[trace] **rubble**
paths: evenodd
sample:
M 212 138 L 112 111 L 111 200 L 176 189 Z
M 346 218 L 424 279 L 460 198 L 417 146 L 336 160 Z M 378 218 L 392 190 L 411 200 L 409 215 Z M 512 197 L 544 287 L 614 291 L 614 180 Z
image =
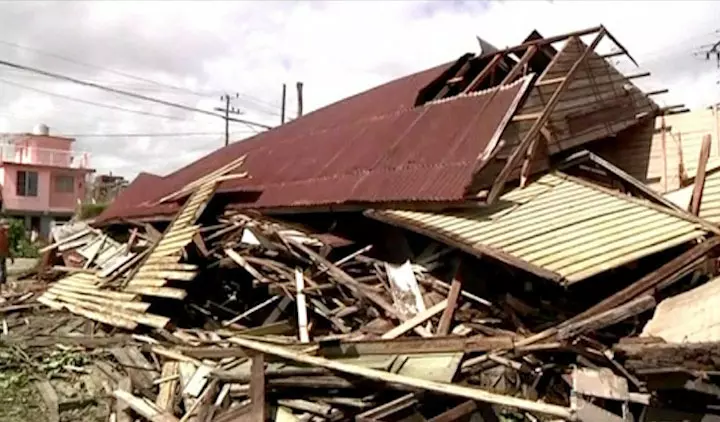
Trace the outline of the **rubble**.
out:
M 555 96 L 541 102 L 540 88 L 547 85 L 566 85 L 588 56 L 596 67 L 610 68 L 592 49 L 607 31 L 600 27 L 587 50 L 575 34 L 560 53 L 538 40 L 479 59 L 492 68 L 512 51 L 523 54 L 517 63 L 566 75 L 538 80 L 519 74 L 520 64 L 508 71 L 498 89 L 464 95 L 489 74 L 462 57 L 418 94 L 436 111 L 453 104 L 450 76 L 471 71 L 477 73 L 461 94 L 464 101 L 495 101 L 503 91 L 509 106 L 500 113 L 511 118 L 510 144 L 489 138 L 484 173 L 497 170 L 488 183 L 465 161 L 462 173 L 426 185 L 409 183 L 420 173 L 405 172 L 409 200 L 397 202 L 401 181 L 378 183 L 371 207 L 366 201 L 373 186 L 353 172 L 352 189 L 340 184 L 330 191 L 292 189 L 315 179 L 283 181 L 258 182 L 245 163 L 267 150 L 226 157 L 223 166 L 193 165 L 166 179 L 142 177 L 162 185 L 161 194 L 144 196 L 134 208 L 114 207 L 104 225 L 75 222 L 56 229 L 36 277 L 2 293 L 0 351 L 4 380 L 34 394 L 51 420 L 156 421 L 480 421 L 649 421 L 714 420 L 720 412 L 719 364 L 716 306 L 720 229 L 712 219 L 717 174 L 705 140 L 695 181 L 674 194 L 653 189 L 666 184 L 638 180 L 614 162 L 586 149 L 549 160 L 550 156 L 595 139 L 568 130 L 562 144 L 541 125 L 564 118 L 549 111 L 554 103 L 578 101 Z M 629 108 L 610 118 L 592 107 L 564 122 L 569 127 L 591 118 L 598 137 L 611 136 L 638 123 Z M 635 87 L 625 89 L 643 113 L 664 113 Z M 545 167 L 532 165 L 538 131 L 545 137 Z M 478 188 L 471 198 L 463 187 L 433 196 L 459 180 Z M 316 208 L 331 197 L 348 199 L 339 209 Z M 519 97 L 528 87 L 545 112 Z M 423 196 L 451 202 L 424 206 L 415 199 Z M 531 58 L 537 51 L 554 58 L 535 63 Z M 608 84 L 615 85 L 622 75 L 611 69 Z M 280 163 L 278 173 L 287 175 L 293 163 Z M 118 200 L 138 189 L 131 184 Z

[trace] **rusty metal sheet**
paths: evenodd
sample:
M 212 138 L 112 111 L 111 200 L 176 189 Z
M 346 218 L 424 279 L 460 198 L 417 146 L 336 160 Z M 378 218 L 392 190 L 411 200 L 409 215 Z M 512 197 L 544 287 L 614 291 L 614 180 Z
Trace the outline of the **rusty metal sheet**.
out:
M 440 67 L 403 78 L 342 101 L 307 115 L 293 122 L 262 133 L 245 141 L 231 144 L 162 179 L 149 183 L 150 177 L 146 175 L 136 183 L 146 185 L 158 199 L 240 156 L 248 154 L 243 170 L 252 176 L 243 180 L 228 180 L 221 185 L 219 191 L 241 191 L 263 192 L 248 200 L 248 205 L 257 208 L 323 205 L 360 202 L 401 201 L 458 201 L 464 199 L 465 189 L 470 185 L 477 161 L 487 146 L 493 144 L 517 107 L 530 83 L 530 78 L 526 77 L 506 86 L 413 108 L 418 90 L 434 79 L 446 66 Z M 140 201 L 129 195 L 122 195 L 97 220 L 165 213 L 169 208 L 139 207 Z M 134 181 L 125 192 L 135 192 Z

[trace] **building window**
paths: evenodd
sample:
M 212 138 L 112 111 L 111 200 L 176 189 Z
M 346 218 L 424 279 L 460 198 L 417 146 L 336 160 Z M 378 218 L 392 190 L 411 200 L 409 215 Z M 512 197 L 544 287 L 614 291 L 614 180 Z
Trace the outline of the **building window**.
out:
M 33 171 L 17 171 L 16 189 L 16 193 L 18 196 L 33 197 L 38 196 L 38 173 Z
M 74 177 L 66 175 L 55 175 L 54 180 L 55 192 L 60 193 L 74 193 Z

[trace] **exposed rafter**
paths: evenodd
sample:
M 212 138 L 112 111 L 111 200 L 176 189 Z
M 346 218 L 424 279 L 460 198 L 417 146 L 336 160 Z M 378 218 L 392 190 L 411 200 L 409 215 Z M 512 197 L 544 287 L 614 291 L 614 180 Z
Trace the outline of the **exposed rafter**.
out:
M 538 135 L 541 129 L 548 120 L 560 98 L 561 95 L 572 81 L 574 76 L 588 57 L 597 47 L 606 34 L 604 27 L 600 27 L 593 41 L 585 49 L 582 54 L 574 63 L 557 87 L 548 101 L 543 110 L 512 154 L 496 179 L 491 189 L 487 199 L 487 203 L 493 203 L 500 194 L 512 172 L 518 165 L 525 155 L 531 144 Z

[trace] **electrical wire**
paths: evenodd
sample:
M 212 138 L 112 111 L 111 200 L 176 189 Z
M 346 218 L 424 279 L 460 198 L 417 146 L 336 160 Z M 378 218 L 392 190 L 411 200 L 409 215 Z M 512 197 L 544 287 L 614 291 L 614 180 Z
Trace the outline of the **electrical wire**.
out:
M 219 136 L 225 134 L 222 132 L 181 132 L 171 133 L 173 132 L 161 133 L 156 132 L 154 133 L 109 133 L 103 134 L 103 133 L 81 134 L 62 134 L 66 137 L 77 138 L 126 138 L 149 137 L 153 138 L 164 137 L 183 137 L 206 136 Z M 241 134 L 248 133 L 247 131 L 233 131 L 229 134 Z
M 192 95 L 203 97 L 213 96 L 216 94 L 206 93 L 202 93 L 185 88 L 164 83 L 138 76 L 115 70 L 105 67 L 88 63 L 54 53 L 26 46 L 12 42 L 3 40 L 0 40 L 0 44 L 3 44 L 12 47 L 25 50 L 55 58 L 59 60 L 97 70 L 99 70 L 120 76 L 177 91 L 182 91 Z
M 15 48 L 34 52 L 34 53 L 56 58 L 56 59 L 86 67 L 92 69 L 99 70 L 127 78 L 139 81 L 174 91 L 178 92 L 182 92 L 204 98 L 220 95 L 221 91 L 213 92 L 201 92 L 161 82 L 119 71 L 105 67 L 85 62 L 72 58 L 43 50 L 30 47 L 4 40 L 0 40 L 0 44 L 6 45 Z M 267 106 L 274 110 L 281 107 L 271 104 L 251 95 L 242 93 L 239 95 L 244 97 L 249 101 L 261 106 Z M 273 112 L 266 113 L 279 116 L 279 113 Z M 93 81 L 98 84 L 103 83 L 99 81 Z M 138 90 L 136 86 L 130 89 Z M 110 83 L 105 82 L 104 85 L 110 85 Z
M 0 65 L 16 69 L 23 70 L 48 77 L 98 89 L 129 97 L 138 99 L 180 109 L 187 111 L 203 114 L 235 122 L 242 123 L 249 126 L 255 126 L 270 130 L 271 126 L 243 119 L 239 119 L 234 117 L 226 117 L 213 112 L 189 106 L 164 100 L 114 88 L 103 85 L 85 81 L 56 73 L 50 72 L 32 67 L 9 62 L 4 60 L 0 60 Z
M 0 83 L 1 83 L 36 92 L 59 98 L 84 104 L 130 113 L 147 116 L 157 117 L 162 118 L 181 121 L 188 121 L 184 119 L 173 116 L 138 110 L 129 109 L 121 107 L 81 99 L 61 94 L 32 87 L 14 82 L 8 81 L 4 79 L 0 79 Z

